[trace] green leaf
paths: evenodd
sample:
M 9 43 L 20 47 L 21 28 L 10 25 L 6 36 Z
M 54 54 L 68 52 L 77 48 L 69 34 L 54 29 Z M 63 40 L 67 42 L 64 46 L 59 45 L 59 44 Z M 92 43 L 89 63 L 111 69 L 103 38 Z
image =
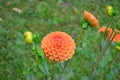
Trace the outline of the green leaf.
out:
M 40 43 L 40 37 L 38 33 L 34 33 L 36 34 L 33 34 L 33 39 L 34 43 Z

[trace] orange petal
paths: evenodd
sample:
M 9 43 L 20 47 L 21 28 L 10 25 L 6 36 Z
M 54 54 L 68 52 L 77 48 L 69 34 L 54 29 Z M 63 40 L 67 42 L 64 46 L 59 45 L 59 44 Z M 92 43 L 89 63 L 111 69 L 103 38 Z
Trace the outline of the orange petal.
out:
M 84 13 L 84 19 L 92 26 L 98 28 L 99 27 L 99 23 L 96 17 L 91 13 L 85 10 Z

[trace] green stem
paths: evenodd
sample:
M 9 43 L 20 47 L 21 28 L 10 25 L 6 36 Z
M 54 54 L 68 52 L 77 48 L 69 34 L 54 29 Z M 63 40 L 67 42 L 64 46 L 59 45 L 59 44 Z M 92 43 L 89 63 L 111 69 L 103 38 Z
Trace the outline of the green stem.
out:
M 81 39 L 84 34 L 85 30 L 83 29 L 81 33 L 80 31 L 80 34 L 76 42 L 76 45 L 77 47 Z M 58 80 L 61 80 L 62 75 L 64 72 L 66 68 L 68 63 L 69 63 L 70 60 L 68 60 L 65 65 L 60 74 L 58 77 Z
M 97 60 L 94 64 L 91 72 L 88 78 L 88 80 L 91 80 L 93 75 L 96 68 L 103 56 L 106 51 L 114 38 L 116 35 L 116 33 L 113 37 L 112 36 L 113 34 L 113 32 L 112 32 L 110 37 L 109 38 L 109 39 L 106 43 L 103 49 L 100 53 Z M 110 38 L 112 37 L 112 39 Z
M 104 38 L 105 40 L 106 32 L 112 22 L 114 17 L 113 16 L 110 20 L 110 21 L 106 27 L 104 35 Z
M 36 66 L 36 80 L 38 80 L 38 67 L 39 69 L 38 64 L 38 58 L 35 53 Z M 36 43 L 35 46 L 36 54 L 38 52 Z
M 80 33 L 80 34 L 76 42 L 76 45 L 78 45 L 81 39 L 84 34 L 85 30 L 83 29 Z
M 36 80 L 38 80 L 38 67 L 39 69 L 38 64 L 38 58 L 36 61 Z
M 52 80 L 54 80 L 54 62 L 52 62 Z
M 68 60 L 65 64 L 65 65 L 60 74 L 58 77 L 58 80 L 61 80 L 62 75 L 64 72 L 66 68 L 69 61 Z
M 120 56 L 120 54 L 118 54 L 115 58 L 115 59 L 111 61 L 109 65 L 107 66 L 105 70 L 107 70 L 101 74 L 100 78 L 101 80 L 102 76 L 104 76 L 107 72 L 108 69 L 110 69 L 111 65 L 115 63 L 115 62 Z

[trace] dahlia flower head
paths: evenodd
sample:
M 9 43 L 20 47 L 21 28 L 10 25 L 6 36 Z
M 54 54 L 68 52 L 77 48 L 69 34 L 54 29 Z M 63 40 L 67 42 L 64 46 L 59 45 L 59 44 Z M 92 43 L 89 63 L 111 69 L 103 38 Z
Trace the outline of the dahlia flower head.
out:
M 120 34 L 116 34 L 116 35 L 113 40 L 115 42 L 120 42 Z
M 59 31 L 55 31 L 57 32 L 52 32 L 44 37 L 41 43 L 41 47 L 44 53 L 44 54 L 49 60 L 58 62 L 62 62 L 67 60 L 71 58 L 73 55 L 75 51 L 75 47 L 76 49 L 74 41 L 71 36 L 70 37 L 67 33 Z
M 99 22 L 95 16 L 91 13 L 85 10 L 84 13 L 84 19 L 92 26 L 96 28 L 100 27 L 99 26 Z
M 108 39 L 112 33 L 112 29 L 108 27 L 107 30 L 105 26 L 102 26 L 98 31 L 98 32 L 103 33 L 105 32 L 105 29 L 107 33 L 106 38 Z M 113 32 L 113 34 L 112 37 L 114 34 Z
M 112 32 L 114 31 L 110 28 L 107 28 L 107 31 L 105 26 L 104 25 L 103 27 L 102 27 L 97 31 L 101 33 L 105 32 L 105 29 L 107 33 L 106 39 L 107 37 L 107 40 L 110 36 L 112 34 L 112 38 L 113 37 L 115 33 L 111 34 L 113 33 Z M 116 34 L 116 35 L 113 39 L 112 41 L 115 42 L 120 42 L 120 34 Z M 110 41 L 112 39 L 111 37 Z

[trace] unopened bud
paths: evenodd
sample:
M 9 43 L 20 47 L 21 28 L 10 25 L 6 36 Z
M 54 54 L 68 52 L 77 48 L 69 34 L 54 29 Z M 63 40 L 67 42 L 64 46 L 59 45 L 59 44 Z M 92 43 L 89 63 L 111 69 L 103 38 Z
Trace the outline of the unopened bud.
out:
M 32 32 L 28 31 L 24 33 L 24 37 L 25 43 L 30 44 L 34 41 L 33 40 Z
M 120 51 L 120 46 L 116 46 L 116 49 Z
M 116 9 L 111 6 L 106 6 L 106 11 L 108 15 L 108 16 L 112 17 L 110 16 L 114 16 L 118 14 L 118 13 L 117 9 Z
M 84 29 L 87 29 L 88 27 L 88 23 L 86 21 L 82 21 L 81 23 L 81 27 Z

